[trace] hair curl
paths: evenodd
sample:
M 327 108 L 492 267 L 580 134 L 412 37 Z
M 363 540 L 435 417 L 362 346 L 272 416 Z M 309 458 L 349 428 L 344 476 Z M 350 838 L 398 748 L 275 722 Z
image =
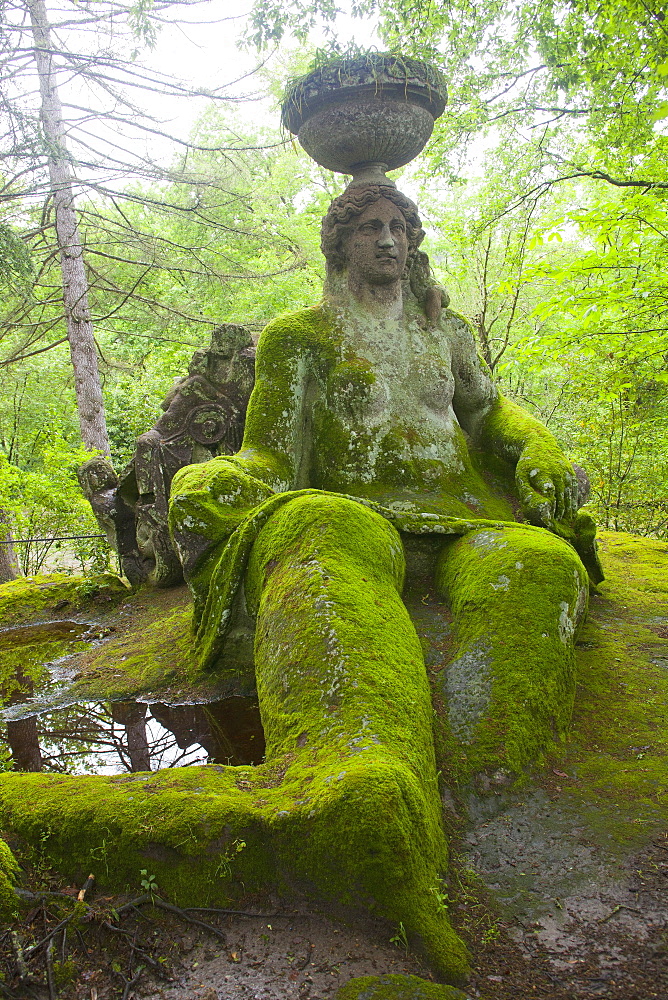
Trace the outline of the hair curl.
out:
M 394 187 L 376 184 L 370 184 L 348 189 L 331 203 L 327 213 L 323 218 L 321 229 L 321 249 L 327 261 L 328 270 L 340 271 L 347 265 L 344 250 L 345 241 L 354 230 L 356 221 L 368 207 L 383 198 L 388 199 L 400 209 L 405 220 L 408 245 L 407 272 L 410 270 L 420 245 L 425 235 L 416 205 Z

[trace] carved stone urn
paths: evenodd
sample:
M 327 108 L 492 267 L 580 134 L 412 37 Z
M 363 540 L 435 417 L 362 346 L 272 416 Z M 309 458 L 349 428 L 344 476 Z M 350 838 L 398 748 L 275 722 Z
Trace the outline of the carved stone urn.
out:
M 432 133 L 435 120 L 443 113 L 447 99 L 446 85 L 441 73 L 434 67 L 422 61 L 391 54 L 371 53 L 331 60 L 288 86 L 282 106 L 282 124 L 297 137 L 302 147 L 319 164 L 334 171 L 354 175 L 351 184 L 368 183 L 394 184 L 385 175 L 385 171 L 405 165 L 421 152 Z

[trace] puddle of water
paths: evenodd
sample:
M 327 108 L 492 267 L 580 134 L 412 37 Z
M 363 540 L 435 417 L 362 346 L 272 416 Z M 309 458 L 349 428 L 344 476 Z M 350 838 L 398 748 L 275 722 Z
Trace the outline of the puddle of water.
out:
M 88 649 L 92 641 L 101 637 L 98 625 L 64 620 L 0 629 L 0 766 L 22 771 L 48 771 L 60 773 L 118 773 L 206 763 L 239 764 L 261 763 L 264 755 L 264 739 L 257 703 L 250 699 L 236 697 L 209 704 L 172 705 L 131 701 L 108 703 L 81 703 L 50 710 L 39 703 L 53 704 L 52 695 L 63 689 L 73 676 L 72 654 Z
M 50 643 L 60 641 L 70 641 L 90 637 L 94 627 L 91 623 L 83 623 L 66 620 L 38 623 L 8 628 L 0 629 L 0 650 L 11 649 L 20 646 L 32 645 L 42 643 Z
M 196 764 L 215 763 L 238 765 L 260 763 L 264 755 L 264 740 L 257 703 L 250 699 L 234 697 L 210 704 L 170 706 L 160 703 L 148 705 L 142 702 L 86 703 L 23 718 L 6 721 L 0 733 L 0 768 L 4 756 L 5 766 L 22 771 L 43 771 L 74 774 L 143 771 Z
M 75 653 L 86 650 L 99 632 L 94 624 L 63 620 L 0 629 L 0 705 L 10 706 L 15 705 L 35 696 L 46 696 L 58 690 L 71 676 L 68 666 L 68 659 Z

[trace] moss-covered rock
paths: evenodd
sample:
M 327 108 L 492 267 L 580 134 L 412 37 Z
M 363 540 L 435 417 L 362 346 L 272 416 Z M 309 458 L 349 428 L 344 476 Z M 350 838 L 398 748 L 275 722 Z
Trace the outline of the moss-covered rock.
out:
M 55 613 L 68 613 L 79 610 L 96 602 L 108 604 L 128 596 L 128 589 L 119 578 L 111 574 L 101 574 L 93 577 L 71 576 L 61 572 L 31 577 L 21 577 L 0 585 L 0 625 L 4 627 L 36 619 L 40 615 L 51 616 Z
M 466 995 L 458 989 L 434 983 L 412 975 L 391 974 L 382 976 L 365 976 L 352 979 L 337 991 L 335 1000 L 467 1000 Z
M 0 839 L 0 920 L 9 920 L 17 909 L 17 897 L 13 888 L 19 873 L 19 867 L 10 849 L 4 840 Z

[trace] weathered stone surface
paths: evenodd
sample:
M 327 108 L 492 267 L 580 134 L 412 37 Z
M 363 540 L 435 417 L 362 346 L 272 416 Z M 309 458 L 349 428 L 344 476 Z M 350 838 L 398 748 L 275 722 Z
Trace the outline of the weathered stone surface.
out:
M 356 182 L 373 179 L 362 169 L 371 162 L 376 166 L 375 179 L 382 178 L 385 170 L 399 168 L 419 154 L 432 134 L 434 122 L 443 112 L 447 98 L 446 82 L 435 68 L 421 61 L 390 54 L 370 53 L 364 56 L 342 58 L 329 61 L 293 83 L 288 89 L 282 108 L 283 125 L 298 136 L 300 144 L 316 162 L 329 169 L 354 175 Z
M 132 584 L 148 581 L 158 586 L 172 586 L 182 581 L 182 568 L 171 543 L 167 522 L 169 493 L 174 473 L 184 466 L 207 461 L 216 455 L 233 453 L 241 442 L 246 409 L 254 379 L 254 349 L 251 337 L 245 327 L 224 323 L 213 331 L 210 348 L 195 352 L 189 367 L 189 374 L 177 382 L 162 404 L 163 414 L 152 428 L 138 439 L 134 459 L 119 479 L 108 459 L 96 456 L 79 469 L 79 480 L 99 523 L 119 556 L 123 572 Z

